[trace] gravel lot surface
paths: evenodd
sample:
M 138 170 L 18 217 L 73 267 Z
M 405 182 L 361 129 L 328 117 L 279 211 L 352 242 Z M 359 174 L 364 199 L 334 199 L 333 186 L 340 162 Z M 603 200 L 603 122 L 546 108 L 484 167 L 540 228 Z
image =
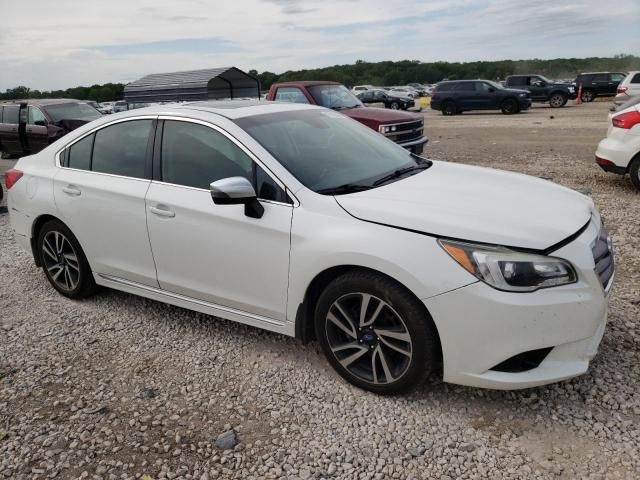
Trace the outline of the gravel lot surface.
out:
M 499 392 L 446 385 L 435 380 L 404 397 L 381 397 L 361 391 L 341 381 L 324 360 L 316 343 L 304 346 L 295 340 L 106 289 L 86 302 L 69 301 L 54 291 L 28 255 L 15 246 L 6 213 L 0 213 L 0 478 L 23 479 L 246 478 L 447 479 L 466 478 L 593 478 L 632 479 L 640 477 L 640 352 L 638 328 L 640 309 L 640 195 L 632 190 L 628 179 L 601 172 L 593 161 L 595 146 L 606 132 L 608 103 L 595 103 L 555 110 L 540 105 L 516 117 L 482 113 L 445 118 L 432 111 L 425 112 L 429 142 L 427 156 L 545 176 L 566 186 L 590 192 L 601 210 L 612 233 L 617 254 L 617 281 L 610 300 L 610 321 L 598 354 L 588 374 L 571 381 L 518 392 Z

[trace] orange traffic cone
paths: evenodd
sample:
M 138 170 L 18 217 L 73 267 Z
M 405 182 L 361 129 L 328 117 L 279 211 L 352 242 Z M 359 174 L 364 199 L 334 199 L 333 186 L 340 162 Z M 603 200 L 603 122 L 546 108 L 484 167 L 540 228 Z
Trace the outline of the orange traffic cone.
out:
M 582 91 L 582 82 L 580 82 L 578 88 L 577 97 L 574 103 L 578 105 L 582 103 L 581 97 Z

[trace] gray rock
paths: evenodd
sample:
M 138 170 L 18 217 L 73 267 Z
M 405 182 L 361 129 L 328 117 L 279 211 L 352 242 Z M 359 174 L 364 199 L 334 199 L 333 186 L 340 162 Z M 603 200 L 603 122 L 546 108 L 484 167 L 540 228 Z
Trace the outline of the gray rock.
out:
M 234 430 L 229 430 L 222 433 L 218 436 L 214 442 L 216 448 L 225 450 L 229 449 L 233 449 L 238 443 L 236 434 Z

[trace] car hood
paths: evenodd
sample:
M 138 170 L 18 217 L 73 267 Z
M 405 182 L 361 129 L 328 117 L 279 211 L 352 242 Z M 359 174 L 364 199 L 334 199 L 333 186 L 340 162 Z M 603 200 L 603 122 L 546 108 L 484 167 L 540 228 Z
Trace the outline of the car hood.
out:
M 350 214 L 359 219 L 438 236 L 499 245 L 539 250 L 545 250 L 570 236 L 582 228 L 590 219 L 594 208 L 592 200 L 577 192 L 538 178 L 504 171 L 437 161 L 427 170 L 384 186 L 352 194 L 336 196 L 336 201 Z
M 356 120 L 366 123 L 376 122 L 380 124 L 397 123 L 408 122 L 420 120 L 423 116 L 390 109 L 366 107 L 359 107 L 348 109 L 340 110 L 340 112 Z

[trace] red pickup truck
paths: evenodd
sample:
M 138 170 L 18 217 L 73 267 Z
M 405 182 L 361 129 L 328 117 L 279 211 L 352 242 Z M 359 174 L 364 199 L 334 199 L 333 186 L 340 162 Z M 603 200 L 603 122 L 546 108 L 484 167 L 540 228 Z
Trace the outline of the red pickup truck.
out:
M 424 134 L 424 119 L 422 115 L 394 110 L 365 107 L 359 99 L 340 83 L 324 81 L 298 81 L 296 82 L 277 83 L 272 85 L 267 95 L 267 100 L 312 104 L 334 109 L 375 130 L 407 149 L 416 154 L 421 154 L 424 146 L 428 140 Z

